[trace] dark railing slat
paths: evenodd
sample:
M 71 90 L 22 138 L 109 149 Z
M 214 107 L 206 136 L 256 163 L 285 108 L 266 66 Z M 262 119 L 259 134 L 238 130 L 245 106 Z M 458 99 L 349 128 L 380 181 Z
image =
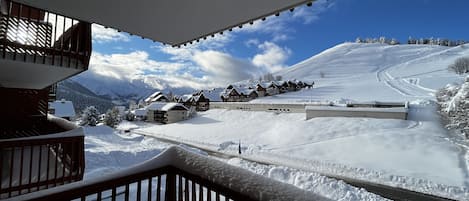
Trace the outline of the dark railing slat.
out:
M 176 187 L 177 189 L 176 182 L 176 175 L 173 171 L 169 170 L 166 176 L 166 180 L 165 197 L 165 201 L 176 201 Z
M 63 66 L 63 61 L 64 53 L 63 55 L 64 49 L 64 45 L 65 47 L 64 41 L 65 35 L 64 37 L 65 33 L 66 19 L 67 18 L 63 17 L 63 24 L 62 28 L 63 27 L 61 39 L 60 44 L 61 44 L 60 47 L 61 56 L 60 59 L 60 66 Z
M 189 183 L 187 178 L 185 178 L 185 182 L 183 183 L 185 183 L 184 188 L 184 199 L 185 201 L 189 201 Z
M 101 191 L 97 193 L 97 196 L 96 201 L 101 201 L 102 199 L 102 192 Z
M 22 185 L 23 175 L 23 171 L 24 167 L 23 169 L 24 153 L 24 146 L 22 146 L 21 149 L 20 156 L 21 154 L 20 159 L 20 163 L 19 170 L 20 168 L 19 180 L 19 184 L 17 185 L 21 186 Z M 19 193 L 20 195 L 21 193 L 21 189 Z
M 15 148 L 11 148 L 10 163 L 10 172 L 9 183 L 9 187 L 12 187 L 13 176 L 14 160 L 14 156 Z M 12 191 L 11 191 L 8 192 L 8 197 L 12 197 L 11 196 Z
M 33 158 L 34 151 L 33 153 L 34 147 L 35 146 L 30 146 L 30 155 L 29 170 L 29 179 L 28 183 L 31 184 L 32 184 L 32 179 L 33 175 L 32 177 L 33 171 L 32 172 L 33 167 L 33 160 L 34 156 Z M 28 193 L 30 193 L 31 192 L 31 188 L 28 188 Z
M 44 145 L 39 145 L 39 152 L 38 167 L 37 183 L 37 190 L 39 190 L 40 186 L 41 174 L 42 158 L 42 146 Z
M 152 178 L 151 176 L 148 180 L 148 185 L 147 192 L 148 190 L 147 195 L 147 200 L 150 201 L 151 201 L 152 193 Z
M 47 53 L 46 55 L 44 52 L 43 57 L 43 64 L 46 64 Z M 50 18 L 50 14 L 48 11 L 46 17 L 46 22 L 49 22 Z M 46 42 L 46 46 L 49 46 L 47 44 Z M 47 37 L 46 40 L 48 40 Z M 50 40 L 52 39 L 48 39 Z M 49 42 L 51 41 L 47 41 Z
M 55 26 L 54 29 L 54 36 L 52 42 L 53 46 L 55 46 L 54 42 L 55 44 L 57 37 L 57 26 Z M 55 65 L 55 54 L 52 54 L 52 65 Z M 57 23 L 58 21 L 58 16 L 59 15 L 55 14 L 55 21 L 53 22 Z
M 3 192 L 2 188 L 3 184 L 3 174 L 2 176 L 3 170 L 3 165 L 4 164 L 0 165 L 0 196 Z M 4 148 L 2 147 L 0 147 L 0 152 L 3 154 L 0 154 L 0 162 L 1 160 L 3 164 L 3 158 Z
M 203 194 L 204 190 L 204 188 L 200 183 L 199 186 L 199 200 L 202 201 L 204 196 L 204 192 Z
M 70 143 L 70 151 L 71 149 L 70 158 L 69 175 L 68 183 L 72 182 L 72 178 L 74 170 L 74 166 L 75 158 L 74 159 L 75 151 L 75 143 Z
M 211 201 L 211 196 L 212 192 L 210 186 L 207 186 L 207 201 Z
M 157 179 L 157 183 L 156 196 L 156 200 L 159 201 L 161 200 L 160 193 L 161 195 L 161 177 L 162 179 L 161 175 L 158 175 Z
M 136 197 L 136 201 L 141 201 L 141 182 L 140 179 L 137 183 L 137 188 Z
M 47 159 L 46 174 L 46 181 L 49 180 L 50 168 L 50 145 L 48 144 L 46 144 L 47 152 Z M 46 188 L 48 187 L 47 185 Z
M 53 146 L 53 154 L 55 151 L 55 157 L 54 172 L 54 180 L 57 180 L 58 176 L 58 171 L 59 155 L 59 149 L 58 145 L 54 145 L 56 146 Z M 53 185 L 56 186 L 56 184 Z
M 21 3 L 19 6 L 18 4 L 18 16 L 16 17 L 18 22 L 18 27 L 20 24 L 20 17 L 21 19 L 20 15 L 22 12 L 21 13 L 22 7 Z M 17 52 L 17 48 L 15 48 L 14 51 L 13 60 L 16 60 Z M 18 30 L 15 34 L 15 41 L 19 40 L 18 39 Z
M 191 189 L 192 197 L 192 201 L 196 201 L 196 186 L 194 181 L 191 181 L 192 185 Z
M 114 187 L 112 188 L 111 201 L 116 201 L 116 187 Z
M 182 175 L 178 174 L 180 175 L 176 175 L 178 176 L 178 201 L 183 201 L 183 188 L 182 179 Z
M 125 199 L 124 197 L 125 201 L 129 201 L 129 184 L 126 184 L 125 187 Z
M 26 7 L 28 8 L 28 14 L 27 23 L 26 32 L 29 33 L 29 28 L 31 20 L 31 9 L 30 7 Z M 27 57 L 26 55 L 28 54 L 25 54 L 23 55 L 24 59 L 23 57 L 24 62 L 26 62 Z M 27 42 L 28 38 L 25 39 L 26 42 L 27 44 L 28 40 Z M 27 35 L 26 37 L 28 37 Z

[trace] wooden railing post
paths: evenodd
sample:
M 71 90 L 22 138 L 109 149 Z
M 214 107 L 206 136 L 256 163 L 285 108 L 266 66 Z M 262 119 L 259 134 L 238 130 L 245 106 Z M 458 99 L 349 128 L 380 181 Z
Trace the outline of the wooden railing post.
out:
M 166 178 L 165 201 L 176 201 L 176 187 L 177 189 L 176 182 L 176 176 L 175 172 L 171 169 L 170 168 L 166 176 Z

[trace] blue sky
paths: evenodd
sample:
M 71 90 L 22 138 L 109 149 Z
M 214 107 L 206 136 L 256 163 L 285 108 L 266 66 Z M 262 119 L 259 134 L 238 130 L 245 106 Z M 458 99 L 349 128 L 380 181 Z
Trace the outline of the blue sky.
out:
M 291 13 L 287 12 L 281 13 L 280 17 L 270 17 L 264 22 L 256 22 L 252 25 L 247 25 L 228 34 L 220 35 L 197 44 L 178 49 L 163 45 L 98 26 L 93 26 L 93 44 L 94 52 L 88 76 L 93 75 L 107 76 L 111 78 L 128 80 L 143 79 L 151 85 L 158 88 L 173 87 L 183 87 L 202 88 L 222 86 L 228 83 L 261 75 L 270 72 L 274 72 L 292 65 L 310 57 L 324 50 L 346 41 L 353 41 L 358 37 L 380 37 L 395 38 L 404 43 L 409 36 L 416 38 L 427 37 L 469 40 L 469 15 L 466 11 L 469 6 L 469 1 L 463 0 L 440 1 L 428 0 L 319 0 L 310 7 L 302 6 Z

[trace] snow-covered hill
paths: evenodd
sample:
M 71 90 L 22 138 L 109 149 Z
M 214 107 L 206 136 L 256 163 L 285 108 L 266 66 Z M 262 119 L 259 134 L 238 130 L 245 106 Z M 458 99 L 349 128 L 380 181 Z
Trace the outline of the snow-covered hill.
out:
M 374 100 L 389 101 L 412 100 L 423 98 L 433 99 L 435 90 L 444 87 L 447 83 L 462 81 L 463 77 L 457 75 L 447 70 L 448 65 L 454 62 L 457 58 L 469 55 L 469 47 L 464 46 L 448 47 L 433 45 L 399 45 L 344 43 L 327 50 L 304 61 L 276 73 L 286 79 L 296 79 L 315 82 L 316 90 L 282 95 L 273 99 L 280 99 L 298 101 L 303 97 L 303 101 L 312 100 L 346 100 L 367 101 Z M 270 101 L 272 97 L 268 97 L 261 101 Z

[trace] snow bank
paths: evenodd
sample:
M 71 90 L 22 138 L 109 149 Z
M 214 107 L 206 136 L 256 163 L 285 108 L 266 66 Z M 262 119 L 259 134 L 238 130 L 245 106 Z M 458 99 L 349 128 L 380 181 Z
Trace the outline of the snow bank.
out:
M 85 158 L 86 162 L 85 171 L 85 180 L 118 171 L 143 162 L 154 157 L 167 147 L 167 145 L 150 138 L 145 138 L 139 135 L 127 134 L 121 134 L 115 130 L 107 126 L 101 125 L 103 126 L 89 127 L 84 127 L 85 133 Z
M 377 200 L 387 200 L 377 195 L 370 193 L 363 189 L 356 188 L 347 184 L 342 181 L 340 181 L 323 176 L 317 173 L 313 173 L 280 166 L 263 165 L 249 162 L 236 158 L 227 161 L 229 164 L 244 168 L 261 175 L 269 177 L 273 179 L 294 185 L 302 189 L 310 191 L 324 196 L 334 200 L 347 201 L 357 201 L 366 200 L 370 201 Z

